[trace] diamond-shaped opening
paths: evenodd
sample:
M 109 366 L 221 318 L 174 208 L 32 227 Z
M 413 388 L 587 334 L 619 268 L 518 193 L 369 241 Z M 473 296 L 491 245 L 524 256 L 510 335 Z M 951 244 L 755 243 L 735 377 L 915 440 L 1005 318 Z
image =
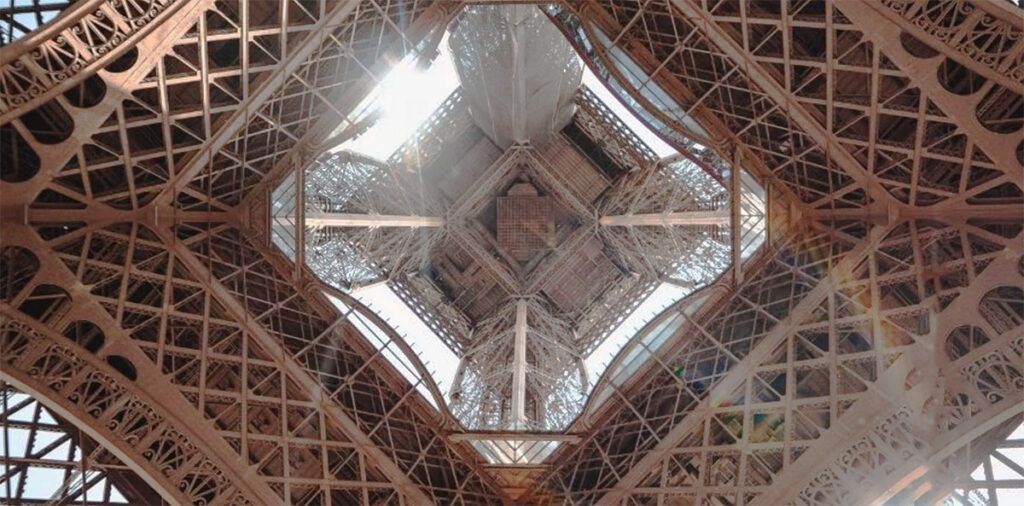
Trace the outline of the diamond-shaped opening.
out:
M 537 7 L 527 6 L 479 6 L 466 8 L 447 32 L 426 37 L 439 45 L 421 44 L 378 81 L 378 86 L 337 128 L 328 148 L 303 174 L 287 177 L 272 194 L 272 239 L 293 260 L 298 256 L 332 289 L 345 292 L 375 311 L 404 338 L 433 372 L 432 380 L 446 393 L 444 401 L 468 429 L 562 431 L 576 418 L 602 374 L 614 385 L 624 381 L 673 336 L 704 299 L 698 291 L 724 273 L 735 258 L 746 259 L 761 245 L 766 225 L 765 192 L 753 177 L 738 169 L 740 197 L 730 199 L 731 167 L 711 150 L 688 139 L 662 138 L 647 126 L 670 131 L 613 82 L 611 88 L 581 64 L 574 50 Z M 638 87 L 651 104 L 664 104 L 668 96 L 620 51 L 612 60 L 631 76 L 648 83 Z M 394 347 L 385 332 L 363 321 L 357 324 L 382 351 Z M 422 382 L 405 356 L 385 352 L 415 385 Z M 350 319 L 359 313 L 335 300 Z M 694 293 L 677 311 L 664 311 Z M 601 391 L 591 405 L 599 405 L 609 394 Z M 527 106 L 522 104 L 523 90 L 533 93 Z M 690 120 L 689 128 L 700 136 L 704 130 Z

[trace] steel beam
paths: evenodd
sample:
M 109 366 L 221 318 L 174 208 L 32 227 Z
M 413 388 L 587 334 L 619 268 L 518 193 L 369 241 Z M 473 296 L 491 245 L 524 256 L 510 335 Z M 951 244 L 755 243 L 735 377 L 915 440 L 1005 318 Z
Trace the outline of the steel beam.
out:
M 217 126 L 216 131 L 205 141 L 204 148 L 186 167 L 175 175 L 156 199 L 157 203 L 169 204 L 175 199 L 177 194 L 187 186 L 190 180 L 209 164 L 214 155 L 230 142 L 241 128 L 245 126 L 272 95 L 279 91 L 280 87 L 302 67 L 307 61 L 331 36 L 331 31 L 326 28 L 338 26 L 355 8 L 359 2 L 355 0 L 346 0 L 333 5 L 333 10 L 322 17 L 310 32 L 312 35 L 302 39 L 295 48 L 281 48 L 282 53 L 287 52 L 287 58 L 283 58 L 283 64 L 279 66 L 260 83 L 257 90 L 239 107 L 231 115 L 223 124 Z
M 902 17 L 884 15 L 894 13 L 886 7 L 869 2 L 854 2 L 836 1 L 835 5 L 856 26 L 890 59 L 903 71 L 907 79 L 916 85 L 979 147 L 993 160 L 998 167 L 1018 182 L 1024 180 L 1024 169 L 1015 152 L 1021 137 L 1020 131 L 1002 134 L 989 130 L 978 121 L 977 107 L 994 84 L 989 83 L 968 97 L 957 95 L 945 89 L 937 78 L 936 69 L 941 62 L 939 57 L 927 58 L 916 57 L 907 51 L 901 42 L 901 32 L 917 27 Z M 1009 89 L 1020 92 L 1022 85 L 1016 81 Z M 938 47 L 946 47 L 941 43 L 937 43 Z
M 237 458 L 237 454 L 191 403 L 178 392 L 170 377 L 159 369 L 91 291 L 91 287 L 81 283 L 52 248 L 39 239 L 29 227 L 4 223 L 4 244 L 29 248 L 35 253 L 40 263 L 40 270 L 34 282 L 41 284 L 45 283 L 63 287 L 71 297 L 72 309 L 45 322 L 46 328 L 12 310 L 3 310 L 0 318 L 19 320 L 34 331 L 49 337 L 55 326 L 78 319 L 90 321 L 102 330 L 108 342 L 104 348 L 104 353 L 121 355 L 132 363 L 137 372 L 137 378 L 128 384 L 149 403 L 148 408 L 161 413 L 173 427 L 202 450 L 202 454 L 217 466 L 224 475 L 247 497 L 260 502 L 280 500 L 278 496 L 259 478 L 254 468 L 243 465 Z M 37 398 L 49 407 L 55 407 L 40 396 L 46 395 L 47 391 L 33 388 Z M 130 254 L 125 256 L 125 264 L 120 266 L 124 273 L 129 269 L 132 258 Z M 118 303 L 123 306 L 126 298 L 125 291 L 121 290 Z M 88 418 L 75 416 L 80 422 L 88 424 Z M 121 450 L 127 449 L 128 445 L 113 447 Z M 66 405 L 60 408 L 60 414 L 66 412 Z M 66 340 L 56 333 L 54 339 Z M 97 436 L 96 431 L 91 431 L 90 436 Z M 200 456 L 189 456 L 194 460 Z
M 661 226 L 667 227 L 674 226 L 690 226 L 725 225 L 729 224 L 730 216 L 728 209 L 709 211 L 691 211 L 660 213 L 603 216 L 599 218 L 599 225 L 608 227 Z
M 742 203 L 742 178 L 741 174 L 742 156 L 740 149 L 735 149 L 733 157 L 730 174 L 730 203 L 729 212 L 731 225 L 730 238 L 733 280 L 735 285 L 739 285 L 743 281 L 742 258 L 742 217 L 741 213 Z
M 122 106 L 123 101 L 132 100 L 132 91 L 138 88 L 157 64 L 192 27 L 196 19 L 201 18 L 214 2 L 213 0 L 186 0 L 167 10 L 151 22 L 152 26 L 144 29 L 142 38 L 134 41 L 134 46 L 138 53 L 138 61 L 126 73 L 99 72 L 106 87 L 106 97 L 93 107 L 81 109 L 65 107 L 73 122 L 74 131 L 70 137 L 54 146 L 40 143 L 27 134 L 25 139 L 40 158 L 40 171 L 30 180 L 15 186 L 0 181 L 0 190 L 7 205 L 31 203 L 37 196 L 83 147 Z M 92 72 L 85 69 L 76 69 L 77 74 L 72 78 L 36 96 L 15 108 L 0 115 L 0 123 L 19 122 L 17 117 L 40 105 L 53 92 L 57 92 L 87 77 Z M 93 34 L 78 24 L 71 24 L 66 31 Z M 102 57 L 94 61 L 96 65 L 105 64 L 109 58 Z M 65 39 L 64 35 L 55 33 L 56 41 Z M 110 23 L 93 19 L 89 23 Z M 52 98 L 59 103 L 63 98 L 59 96 Z M 43 54 L 41 49 L 36 49 L 34 53 Z M 128 47 L 127 42 L 120 47 Z M 99 11 L 106 16 L 112 15 Z
M 876 227 L 852 250 L 848 252 L 812 290 L 808 292 L 786 317 L 777 323 L 765 337 L 711 389 L 694 409 L 678 423 L 619 480 L 615 487 L 598 500 L 598 504 L 618 504 L 637 487 L 640 481 L 679 444 L 686 435 L 714 413 L 714 409 L 746 381 L 754 367 L 766 360 L 804 319 L 812 313 L 827 296 L 837 288 L 877 245 L 889 230 L 884 227 Z
M 526 426 L 525 403 L 527 363 L 526 358 L 528 322 L 528 309 L 526 300 L 521 299 L 516 302 L 516 310 L 514 332 L 513 382 L 512 409 L 512 416 L 513 424 L 517 427 Z
M 1024 51 L 1024 39 L 1018 36 L 1024 29 L 1024 17 L 1011 1 L 970 0 L 966 1 L 947 0 L 939 3 L 931 3 L 927 0 L 913 0 L 909 2 L 836 2 L 837 6 L 849 17 L 847 4 L 860 3 L 879 12 L 909 34 L 923 41 L 932 41 L 929 46 L 974 72 L 1010 90 L 1020 90 L 1021 85 L 1011 73 L 1014 60 L 1019 62 Z M 939 19 L 930 19 L 929 11 L 941 6 L 942 10 L 957 11 L 967 15 L 958 26 L 945 26 Z M 1006 37 L 1012 42 L 1016 34 L 1016 43 L 1010 48 L 1001 47 L 996 37 Z M 874 23 L 862 31 L 869 36 L 881 27 Z M 975 37 L 978 45 L 972 46 L 964 43 Z M 936 36 L 935 31 L 946 35 L 945 41 Z M 934 75 L 934 65 L 928 75 Z M 980 51 L 975 52 L 969 51 L 972 47 Z M 850 18 L 857 25 L 857 19 Z M 958 48 L 957 43 L 964 44 Z
M 159 229 L 158 234 L 180 263 L 192 273 L 221 305 L 238 321 L 240 326 L 259 343 L 281 368 L 310 399 L 317 399 L 321 409 L 343 429 L 347 437 L 366 455 L 368 460 L 384 474 L 406 498 L 411 504 L 430 504 L 431 500 L 425 494 L 358 426 L 343 410 L 339 405 L 330 400 L 330 393 L 298 363 L 291 359 L 288 352 L 279 341 L 249 315 L 247 310 L 187 247 L 167 230 Z
M 879 182 L 848 150 L 820 121 L 777 81 L 717 23 L 697 0 L 669 0 L 671 4 L 685 16 L 726 56 L 736 63 L 746 74 L 748 79 L 757 86 L 778 105 L 781 110 L 786 111 L 794 123 L 819 145 L 838 166 L 874 199 L 892 200 L 892 196 Z
M 434 228 L 444 226 L 446 220 L 442 217 L 434 217 L 411 215 L 407 216 L 397 215 L 379 215 L 346 213 L 306 212 L 304 222 L 306 226 L 317 227 L 383 228 Z
M 1011 329 L 1000 335 L 990 328 L 977 307 L 985 294 L 1000 286 L 1020 286 L 1024 281 L 1017 265 L 1021 252 L 1019 235 L 1006 250 L 994 254 L 994 258 L 944 310 L 926 302 L 925 308 L 897 308 L 906 311 L 930 311 L 929 328 L 856 397 L 846 397 L 856 401 L 830 423 L 828 430 L 801 454 L 800 458 L 773 478 L 772 485 L 753 503 L 768 505 L 796 502 L 825 492 L 824 502 L 832 502 L 842 497 L 858 497 L 861 504 L 882 504 L 925 480 L 948 490 L 950 483 L 938 484 L 946 479 L 944 461 L 997 425 L 1018 414 L 1024 397 L 1024 389 L 1006 383 L 996 394 L 982 394 L 976 385 L 978 371 L 984 371 L 993 363 L 1020 363 L 1019 348 L 1020 330 Z M 992 338 L 955 359 L 948 354 L 946 340 L 954 330 L 966 326 L 981 329 Z M 908 423 L 912 428 L 906 436 L 921 443 L 910 449 L 904 441 L 887 441 L 899 435 L 883 421 L 902 410 L 908 414 Z M 889 456 L 885 462 L 865 460 L 864 464 L 851 471 L 849 455 L 863 453 L 873 440 L 888 448 Z M 920 275 L 935 269 L 919 257 L 912 268 Z M 938 239 L 934 237 L 914 237 L 911 247 L 915 249 Z M 876 324 L 893 312 L 883 306 L 871 321 Z M 967 399 L 934 407 L 929 404 L 935 399 Z M 872 272 L 872 285 L 881 284 L 877 274 Z M 981 380 L 990 389 L 997 384 Z M 878 329 L 873 335 L 886 335 Z

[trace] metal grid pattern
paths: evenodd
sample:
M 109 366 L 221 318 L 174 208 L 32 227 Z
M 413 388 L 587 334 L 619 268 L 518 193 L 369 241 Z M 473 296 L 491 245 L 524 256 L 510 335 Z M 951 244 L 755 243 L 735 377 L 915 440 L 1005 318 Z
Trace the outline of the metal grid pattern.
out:
M 1022 400 L 1021 231 L 1021 16 L 1010 3 L 924 0 L 856 2 L 593 1 L 560 3 L 547 11 L 598 72 L 669 141 L 688 149 L 697 137 L 722 160 L 740 159 L 768 183 L 778 213 L 771 251 L 730 290 L 721 290 L 685 320 L 686 339 L 673 339 L 575 429 L 583 437 L 560 447 L 524 501 L 572 503 L 777 503 L 938 501 L 1005 437 Z M 311 276 L 268 248 L 265 191 L 318 156 L 317 143 L 342 121 L 384 68 L 385 55 L 399 56 L 453 13 L 428 2 L 231 2 L 204 0 L 147 3 L 83 1 L 81 13 L 8 47 L 0 62 L 0 192 L 4 194 L 1 284 L 4 381 L 28 388 L 119 459 L 168 503 L 499 503 L 503 498 L 469 447 L 444 437 L 459 425 L 427 407 L 310 286 Z M 516 277 L 457 235 L 500 291 Z M 664 95 L 621 77 L 624 55 L 657 83 Z M 609 150 L 622 166 L 642 168 L 625 145 Z M 106 336 L 96 349 L 94 333 L 66 334 L 85 320 Z M 728 166 L 703 163 L 711 178 L 725 184 Z M 482 425 L 501 424 L 501 401 L 484 413 Z M 560 324 L 540 318 L 538 341 Z M 550 405 L 571 402 L 573 381 Z M 591 120 L 587 135 L 612 137 Z M 573 371 L 569 361 L 550 370 Z
M 544 251 L 553 247 L 555 228 L 552 212 L 552 201 L 547 197 L 537 195 L 534 189 L 531 194 L 517 194 L 497 198 L 497 243 L 519 261 L 528 261 L 535 253 Z

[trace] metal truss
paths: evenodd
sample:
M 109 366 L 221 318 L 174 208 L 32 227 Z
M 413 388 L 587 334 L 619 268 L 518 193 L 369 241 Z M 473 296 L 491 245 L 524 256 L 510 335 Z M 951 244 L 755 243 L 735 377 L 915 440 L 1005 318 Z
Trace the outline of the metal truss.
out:
M 875 387 L 858 396 L 836 422 L 837 429 L 804 452 L 807 460 L 780 476 L 779 483 L 758 500 L 768 504 L 781 497 L 803 503 L 843 501 L 859 497 L 877 502 L 907 503 L 931 497 L 933 501 L 943 498 L 987 452 L 964 453 L 967 444 L 979 449 L 999 441 L 1020 423 L 1024 396 L 1024 295 L 1020 288 L 1022 281 L 1020 235 L 1004 239 L 1005 250 L 989 243 L 990 253 L 939 263 L 932 259 L 927 265 L 959 270 L 972 280 L 938 300 L 946 300 L 916 318 L 929 318 L 903 352 L 890 358 L 892 364 L 878 369 Z M 971 235 L 971 231 L 952 227 L 946 231 L 947 240 L 933 235 L 931 241 L 916 246 L 924 250 L 942 248 L 942 241 L 958 243 L 961 234 Z M 966 252 L 945 248 L 958 257 Z M 853 460 L 867 465 L 850 466 Z M 807 464 L 817 464 L 813 470 Z
M 266 483 L 253 479 L 227 441 L 208 428 L 197 408 L 183 395 L 166 395 L 178 389 L 129 335 L 124 320 L 137 315 L 136 308 L 161 304 L 163 295 L 138 289 L 149 281 L 153 266 L 167 268 L 160 258 L 145 258 L 154 252 L 153 245 L 126 239 L 119 247 L 115 234 L 92 233 L 104 225 L 79 228 L 69 238 L 70 248 L 58 253 L 27 227 L 5 222 L 5 248 L 9 254 L 32 255 L 35 273 L 21 276 L 16 290 L 8 291 L 3 308 L 4 325 L 10 328 L 3 349 L 5 381 L 30 394 L 92 436 L 147 480 L 165 500 L 190 502 L 203 498 L 256 503 L 277 497 Z M 130 237 L 135 226 L 111 226 Z M 81 282 L 105 287 L 93 295 Z M 134 279 L 126 267 L 134 261 L 138 271 Z M 50 231 L 67 232 L 71 227 L 55 226 Z M 124 249 L 138 249 L 133 256 Z
M 305 257 L 295 259 L 306 262 L 319 277 L 329 284 L 345 289 L 388 280 L 400 275 L 419 272 L 428 262 L 431 248 L 441 237 L 445 223 L 441 210 L 414 189 L 414 181 L 406 181 L 394 165 L 377 163 L 352 153 L 342 153 L 319 159 L 303 177 L 304 213 L 297 219 L 304 227 Z
M 476 345 L 465 354 L 463 371 L 452 390 L 453 412 L 472 430 L 557 431 L 575 418 L 587 388 L 587 378 L 577 346 L 565 337 L 575 335 L 568 322 L 556 316 L 541 298 L 523 298 L 503 305 L 499 311 L 476 326 L 473 333 L 479 337 Z
M 1007 184 L 1007 176 L 1019 178 L 1020 161 L 1001 157 L 1005 164 L 992 163 L 998 152 L 979 154 L 982 142 L 965 143 L 966 136 L 994 134 L 927 107 L 933 96 L 943 98 L 975 91 L 944 89 L 911 81 L 899 68 L 889 64 L 880 44 L 872 45 L 848 18 L 826 2 L 785 2 L 786 12 L 770 9 L 762 12 L 738 2 L 679 2 L 670 8 L 667 2 L 653 2 L 643 6 L 621 3 L 605 17 L 602 8 L 587 9 L 581 18 L 558 16 L 576 33 L 595 41 L 593 33 L 602 29 L 607 39 L 624 46 L 635 40 L 631 59 L 660 73 L 656 76 L 674 96 L 698 118 L 705 110 L 730 122 L 728 131 L 739 133 L 741 145 L 750 146 L 744 158 L 765 160 L 781 183 L 814 207 L 830 207 L 829 200 L 843 198 L 835 207 L 861 206 L 890 199 L 909 206 L 940 205 L 957 206 L 970 196 L 1020 191 Z M 1017 130 L 1018 102 L 1012 95 L 994 93 L 986 103 L 985 114 L 1007 113 L 988 128 Z M 876 180 L 867 186 L 846 184 L 850 178 Z M 835 57 L 820 59 L 812 55 L 828 48 Z M 1003 100 L 1002 106 L 987 106 L 994 100 Z M 625 87 L 638 98 L 643 92 Z M 676 47 L 676 40 L 687 40 L 685 45 Z M 782 117 L 791 111 L 794 119 Z M 714 119 L 701 124 L 715 125 Z M 1002 146 L 1017 144 L 1008 140 Z M 863 188 L 870 190 L 866 200 Z
M 1012 457 L 1022 443 L 1018 430 L 1024 418 L 1016 416 L 996 426 L 980 436 L 975 436 L 967 445 L 957 450 L 957 455 L 942 463 L 951 471 L 939 481 L 927 483 L 931 488 L 922 495 L 917 495 L 916 502 L 921 503 L 931 500 L 937 500 L 949 494 L 945 501 L 946 505 L 963 505 L 993 503 L 1001 499 L 1006 504 L 1004 493 L 1016 493 L 1022 475 L 1019 460 Z M 905 500 L 903 494 L 899 494 L 893 501 Z M 1010 472 L 999 472 L 1000 467 Z
M 161 503 L 160 497 L 126 465 L 104 447 L 31 397 L 8 385 L 2 385 L 3 398 L 0 416 L 5 444 L 4 467 L 0 480 L 0 487 L 5 501 L 22 504 L 76 502 L 99 505 L 124 504 L 129 501 L 148 504 Z M 59 470 L 63 479 L 54 481 L 48 470 Z
M 103 476 L 131 501 L 224 504 L 496 504 L 505 500 L 501 487 L 540 503 L 778 504 L 935 502 L 969 488 L 975 501 L 990 500 L 1000 483 L 971 476 L 993 460 L 1022 415 L 1024 348 L 1021 109 L 1022 20 L 1012 6 L 992 2 L 916 0 L 879 2 L 573 1 L 546 10 L 592 67 L 655 129 L 678 148 L 706 147 L 690 160 L 723 186 L 738 165 L 763 179 L 785 226 L 773 228 L 769 249 L 684 312 L 678 329 L 622 382 L 602 378 L 597 393 L 605 398 L 570 425 L 569 393 L 586 381 L 570 358 L 592 348 L 611 320 L 591 311 L 558 318 L 536 298 L 541 282 L 521 283 L 465 226 L 444 236 L 484 266 L 513 302 L 493 332 L 510 338 L 473 351 L 466 322 L 449 325 L 449 341 L 482 361 L 463 370 L 462 385 L 500 385 L 501 399 L 477 402 L 481 426 L 507 426 L 508 413 L 548 411 L 571 432 L 539 468 L 514 468 L 496 484 L 468 441 L 447 407 L 434 411 L 353 325 L 348 315 L 365 312 L 349 299 L 347 313 L 330 304 L 314 274 L 269 248 L 267 192 L 321 155 L 333 132 L 361 124 L 351 112 L 388 64 L 443 26 L 459 5 L 438 2 L 153 0 L 145 2 L 81 0 L 69 14 L 6 47 L 0 60 L 0 363 L 0 382 L 32 397 L 84 455 L 80 462 L 48 460 L 48 454 L 6 456 L 13 472 L 44 463 L 64 469 L 63 500 L 82 500 L 74 483 Z M 578 127 L 628 173 L 647 175 L 654 157 L 584 93 L 577 96 Z M 603 228 L 600 218 L 642 215 L 652 190 L 640 183 L 612 215 L 597 213 L 575 193 L 575 182 L 554 175 L 550 189 L 593 227 L 566 242 L 569 256 Z M 409 167 L 435 158 L 448 135 L 460 136 L 469 112 L 450 99 L 447 111 L 395 156 Z M 614 283 L 605 291 L 636 301 L 667 268 L 647 257 L 621 261 L 651 271 L 639 281 Z M 435 312 L 429 281 L 408 276 L 394 283 L 425 312 Z M 639 253 L 677 241 L 662 232 L 615 242 L 620 251 Z M 354 215 L 441 217 L 368 200 Z M 473 193 L 451 207 L 444 220 L 475 215 L 487 195 Z M 565 354 L 565 322 L 591 326 Z M 500 434 L 516 460 L 530 439 Z M 410 358 L 432 396 L 441 398 L 421 364 Z M 57 432 L 37 414 L 26 430 Z M 598 300 L 597 313 L 622 312 L 609 298 Z M 652 79 L 623 78 L 628 62 Z M 356 244 L 391 244 L 377 236 L 359 236 Z M 537 151 L 525 154 L 549 166 L 554 155 Z M 681 203 L 672 212 L 709 210 Z M 487 397 L 464 386 L 462 395 Z
M 236 266 L 211 279 L 211 287 L 225 306 L 234 308 L 255 334 L 264 333 L 263 343 L 275 343 L 279 356 L 287 357 L 288 370 L 303 382 L 313 398 L 331 399 L 323 406 L 386 465 L 389 478 L 399 483 L 406 482 L 411 502 L 454 503 L 490 503 L 498 500 L 486 477 L 481 474 L 469 448 L 445 440 L 442 431 L 449 422 L 420 399 L 416 384 L 411 385 L 394 371 L 379 351 L 371 348 L 354 327 L 339 315 L 313 283 L 304 283 L 308 291 L 297 291 L 287 279 L 286 259 L 255 248 L 244 239 L 241 231 L 184 227 L 177 230 L 177 252 L 195 266 L 224 264 Z M 429 382 L 429 376 L 420 364 L 420 382 Z M 183 238 L 194 234 L 203 240 L 189 241 Z M 306 279 L 314 279 L 307 270 Z
M 372 503 L 401 495 L 414 502 L 487 501 L 489 492 L 473 491 L 478 475 L 454 467 L 450 486 L 428 481 L 425 473 L 433 473 L 437 461 L 450 468 L 463 458 L 436 432 L 439 428 L 413 386 L 399 395 L 390 390 L 404 383 L 378 353 L 342 343 L 359 335 L 344 318 L 331 325 L 316 315 L 333 312 L 327 304 L 295 313 L 296 293 L 277 293 L 287 281 L 273 282 L 272 269 L 251 246 L 238 254 L 252 254 L 239 280 L 234 269 L 223 271 L 235 258 L 196 257 L 211 245 L 197 240 L 172 241 L 162 227 L 129 222 L 94 226 L 58 237 L 49 247 L 56 248 L 44 261 L 32 283 L 10 294 L 23 312 L 60 328 L 59 322 L 79 315 L 91 321 L 108 314 L 119 322 L 108 324 L 107 341 L 118 331 L 136 383 L 159 390 L 162 403 L 175 403 L 175 419 L 197 418 L 182 425 L 208 431 L 185 438 L 234 455 L 215 467 L 222 473 L 233 468 L 228 462 L 252 462 L 247 471 L 237 471 L 237 480 L 250 486 L 266 483 L 263 497 L 252 502 L 277 502 L 281 496 L 292 502 Z M 92 305 L 78 308 L 69 300 L 56 309 L 35 309 L 34 297 L 47 301 L 47 291 L 32 288 L 60 272 L 96 287 L 98 295 L 85 295 Z M 378 444 L 387 440 L 423 441 L 419 459 L 404 453 L 383 454 Z M 206 266 L 248 286 L 245 306 L 210 274 Z M 266 330 L 246 311 L 259 309 L 260 315 L 278 323 Z M 255 302 L 257 284 L 270 282 L 275 291 L 260 291 L 267 302 Z M 117 261 L 134 266 L 122 275 L 110 275 Z M 294 343 L 295 359 L 277 343 Z M 33 360 L 33 354 L 11 354 L 8 359 Z M 356 383 L 338 383 L 347 369 Z M 377 403 L 362 397 L 378 388 Z M 47 246 L 29 242 L 35 252 L 47 251 Z M 63 280 L 53 286 L 75 286 L 80 282 Z M 40 225 L 42 230 L 63 231 L 65 227 Z M 409 447 L 388 445 L 390 451 L 409 451 Z M 186 502 L 188 496 L 164 496 Z M 434 437 L 415 437 L 434 430 Z M 373 370 L 385 366 L 384 377 Z M 224 230 L 207 230 L 223 237 Z M 312 341 L 295 341 L 304 334 Z M 18 249 L 7 255 L 25 255 Z
M 606 154 L 614 159 L 619 166 L 630 172 L 646 167 L 658 161 L 656 154 L 640 139 L 599 99 L 586 86 L 582 86 L 576 96 L 577 113 L 576 122 L 602 149 Z
M 691 161 L 685 158 L 665 163 L 658 163 L 630 174 L 602 202 L 600 235 L 615 253 L 617 260 L 633 271 L 654 279 L 666 279 L 689 288 L 697 288 L 708 284 L 720 275 L 732 260 L 729 253 L 729 192 Z

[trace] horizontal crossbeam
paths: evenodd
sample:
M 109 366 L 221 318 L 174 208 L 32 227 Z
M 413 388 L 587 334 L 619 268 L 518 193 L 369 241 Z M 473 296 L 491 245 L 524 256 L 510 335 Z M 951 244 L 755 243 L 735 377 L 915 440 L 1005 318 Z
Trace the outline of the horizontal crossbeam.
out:
M 350 227 L 373 228 L 403 228 L 440 227 L 445 224 L 445 219 L 441 217 L 434 217 L 411 215 L 384 215 L 368 214 L 307 212 L 305 216 L 305 225 L 313 227 Z
M 623 215 L 604 216 L 599 219 L 600 226 L 622 226 L 626 227 L 639 226 L 649 226 L 728 225 L 730 217 L 728 208 L 711 211 L 692 211 L 665 213 L 658 213 Z

